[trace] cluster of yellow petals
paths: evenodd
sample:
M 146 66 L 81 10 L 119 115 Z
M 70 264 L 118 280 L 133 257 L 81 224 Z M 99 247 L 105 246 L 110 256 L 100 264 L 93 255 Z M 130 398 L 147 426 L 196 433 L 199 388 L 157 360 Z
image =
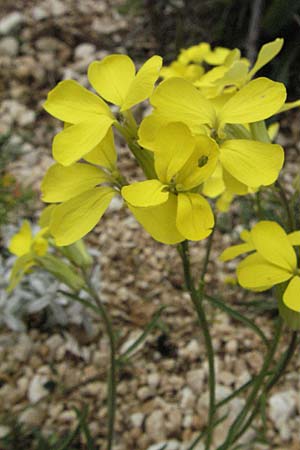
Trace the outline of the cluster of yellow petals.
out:
M 297 255 L 294 246 L 300 246 L 300 231 L 295 231 L 291 233 L 287 234 L 280 225 L 275 222 L 269 221 L 261 221 L 254 226 L 250 232 L 244 231 L 241 235 L 241 239 L 245 242 L 228 248 L 220 256 L 221 261 L 227 261 L 247 252 L 253 252 L 237 265 L 237 275 L 240 285 L 245 288 L 255 291 L 265 291 L 276 285 L 287 281 L 283 296 L 283 301 L 287 308 L 300 313 L 300 269 L 297 262 Z
M 13 254 L 17 256 L 17 258 L 12 269 L 10 279 L 10 284 L 8 288 L 9 291 L 15 288 L 25 273 L 29 271 L 31 267 L 35 265 L 35 256 L 42 256 L 46 254 L 48 249 L 48 241 L 46 237 L 48 231 L 48 227 L 43 227 L 34 235 L 33 235 L 29 221 L 24 221 L 20 229 L 12 238 L 9 244 L 9 251 Z
M 49 94 L 44 106 L 47 111 L 65 124 L 63 130 L 56 135 L 53 142 L 53 156 L 56 162 L 47 172 L 42 183 L 42 199 L 52 205 L 49 227 L 57 246 L 71 245 L 92 230 L 104 213 L 114 196 L 120 195 L 139 222 L 158 241 L 173 245 L 186 239 L 195 240 L 205 239 L 214 227 L 214 218 L 210 204 L 206 198 L 221 196 L 217 204 L 220 209 L 226 210 L 235 195 L 243 195 L 275 182 L 284 162 L 283 149 L 258 132 L 265 120 L 285 108 L 286 91 L 284 85 L 263 77 L 252 80 L 253 75 L 279 52 L 283 40 L 278 39 L 263 46 L 253 67 L 249 70 L 249 63 L 240 56 L 240 52 L 219 47 L 215 49 L 204 43 L 182 50 L 176 63 L 194 72 L 196 64 L 200 71 L 195 79 L 172 67 L 162 68 L 162 58 L 153 55 L 137 72 L 131 59 L 126 55 L 111 55 L 89 64 L 88 79 L 95 93 L 70 80 L 61 81 Z M 121 132 L 146 175 L 147 180 L 130 183 L 119 173 L 113 130 Z M 133 107 L 147 99 L 151 102 L 153 111 L 137 126 L 131 111 Z M 116 105 L 118 113 L 114 115 L 109 104 Z M 204 72 L 207 65 L 214 66 L 211 70 Z M 166 78 L 155 86 L 159 77 Z

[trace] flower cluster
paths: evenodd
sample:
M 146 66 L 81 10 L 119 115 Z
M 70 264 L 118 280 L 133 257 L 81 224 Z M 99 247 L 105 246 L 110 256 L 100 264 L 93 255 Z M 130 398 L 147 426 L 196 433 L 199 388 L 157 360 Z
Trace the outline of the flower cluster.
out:
M 297 254 L 294 247 L 300 246 L 300 231 L 295 231 L 291 233 L 287 234 L 280 225 L 275 222 L 269 221 L 261 221 L 254 226 L 250 232 L 244 230 L 241 234 L 241 239 L 245 242 L 228 248 L 220 256 L 221 261 L 227 261 L 247 252 L 253 252 L 237 265 L 237 275 L 239 283 L 242 287 L 255 291 L 265 291 L 278 284 L 285 283 L 283 291 L 282 300 L 287 308 L 298 313 L 300 312 L 300 300 L 299 296 L 300 288 L 300 268 L 297 261 Z
M 53 142 L 53 156 L 56 161 L 46 174 L 42 184 L 42 199 L 52 205 L 49 229 L 58 247 L 72 244 L 92 230 L 104 213 L 114 196 L 120 195 L 139 222 L 158 241 L 169 244 L 178 243 L 186 239 L 199 240 L 206 238 L 214 228 L 214 216 L 208 198 L 220 197 L 217 206 L 222 209 L 227 209 L 234 195 L 244 195 L 275 182 L 284 163 L 284 152 L 280 146 L 271 142 L 264 120 L 283 110 L 299 104 L 285 104 L 286 92 L 284 85 L 264 77 L 253 79 L 254 75 L 281 51 L 282 38 L 263 46 L 253 67 L 240 53 L 238 49 L 231 50 L 219 47 L 213 50 L 206 42 L 181 51 L 177 61 L 164 68 L 160 56 L 152 56 L 137 72 L 131 59 L 125 55 L 111 55 L 89 64 L 88 79 L 95 93 L 72 80 L 61 81 L 49 94 L 44 106 L 49 113 L 64 123 L 63 130 L 56 135 Z M 145 174 L 145 179 L 129 183 L 119 170 L 114 140 L 114 131 L 122 135 Z M 151 113 L 138 124 L 131 109 L 148 98 L 152 107 Z

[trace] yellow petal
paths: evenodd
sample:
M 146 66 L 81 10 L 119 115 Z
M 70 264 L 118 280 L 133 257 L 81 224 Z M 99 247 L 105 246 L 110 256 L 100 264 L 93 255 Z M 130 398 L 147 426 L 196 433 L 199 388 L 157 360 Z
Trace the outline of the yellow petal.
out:
M 275 122 L 271 124 L 267 129 L 268 134 L 270 141 L 274 142 L 276 138 L 279 131 L 280 126 L 279 122 Z
M 158 205 L 164 203 L 168 200 L 169 194 L 165 189 L 166 188 L 160 181 L 156 180 L 147 180 L 145 181 L 139 182 L 126 186 L 122 187 L 121 193 L 126 202 L 133 206 L 138 207 L 150 207 Z
M 244 241 L 245 242 L 252 242 L 251 236 L 251 232 L 245 229 L 240 232 L 240 239 Z
M 105 102 L 96 95 L 81 86 L 78 82 L 71 80 L 66 80 L 59 83 L 54 89 L 49 92 L 47 99 L 43 106 L 46 111 L 55 117 L 65 122 L 74 124 L 91 119 L 96 115 L 102 114 L 109 115 L 111 114 L 109 109 Z
M 178 202 L 176 224 L 179 231 L 186 239 L 193 240 L 200 240 L 206 238 L 212 231 L 214 224 L 214 217 L 210 206 L 206 199 L 199 194 L 189 193 L 180 193 L 178 196 Z
M 98 143 L 102 141 L 114 121 L 114 120 L 107 116 L 102 115 L 97 117 L 95 119 L 73 125 L 65 129 L 56 135 L 53 141 L 53 156 L 56 161 L 65 166 L 70 165 L 80 159 L 93 149 L 95 148 Z
M 51 219 L 50 230 L 55 239 L 56 245 L 61 246 L 72 244 L 84 236 L 94 228 L 106 210 L 111 200 L 116 194 L 114 190 L 108 187 L 99 187 L 88 191 L 59 205 L 54 211 Z
M 249 289 L 260 291 L 266 290 L 279 283 L 286 281 L 293 276 L 290 272 L 270 263 L 263 258 L 258 253 L 254 253 L 245 258 L 237 267 L 237 275 L 239 283 L 242 287 Z
M 170 194 L 167 202 L 157 206 L 146 208 L 137 208 L 128 204 L 128 207 L 137 220 L 154 239 L 165 244 L 175 244 L 184 240 L 184 238 L 177 229 L 176 224 L 176 214 L 177 204 L 176 195 Z
M 233 194 L 227 190 L 225 190 L 217 200 L 216 205 L 218 211 L 223 212 L 227 212 L 229 209 L 234 198 L 234 194 Z
M 55 205 L 51 204 L 53 205 L 48 205 L 48 206 L 44 208 L 41 214 L 39 219 L 38 224 L 41 228 L 44 228 L 49 226 L 51 220 L 51 216 L 53 212 L 56 207 L 56 205 Z
M 153 150 L 153 144 L 158 132 L 161 127 L 167 125 L 168 121 L 167 119 L 153 112 L 152 114 L 144 118 L 141 123 L 138 132 L 139 139 L 138 142 L 141 147 L 151 150 Z
M 26 220 L 27 221 L 24 221 L 18 233 L 13 236 L 9 244 L 9 251 L 14 254 L 18 256 L 20 256 L 24 255 L 30 251 L 32 239 L 32 235 L 30 223 Z
M 204 55 L 204 59 L 208 64 L 213 65 L 219 65 L 223 64 L 226 58 L 230 52 L 230 49 L 222 47 L 217 47 L 211 51 Z
M 42 256 L 46 254 L 48 249 L 48 241 L 45 239 L 41 237 L 36 237 L 33 242 L 31 247 L 34 254 L 39 255 L 37 256 Z
M 284 40 L 281 38 L 277 38 L 273 41 L 263 45 L 260 50 L 256 61 L 253 67 L 250 71 L 249 74 L 249 78 L 251 78 L 264 66 L 269 62 L 280 52 L 283 45 Z
M 180 78 L 170 78 L 170 79 L 163 81 L 155 90 L 150 100 L 151 104 L 156 108 L 160 116 L 167 119 L 170 122 L 182 122 L 189 126 L 190 128 L 195 134 L 199 132 L 199 126 L 203 124 L 214 124 L 215 118 L 215 112 L 211 103 L 189 82 Z
M 226 189 L 226 192 L 237 195 L 246 195 L 249 191 L 248 186 L 243 183 L 242 183 L 235 178 L 224 168 L 223 169 L 223 178 Z
M 300 231 L 296 231 L 289 234 L 288 233 L 288 238 L 291 245 L 294 246 L 300 246 Z
M 210 177 L 215 170 L 218 160 L 219 153 L 217 144 L 214 140 L 206 136 L 198 136 L 195 138 L 196 146 L 191 156 L 176 177 L 176 183 L 182 185 L 187 191 L 201 184 Z
M 284 161 L 284 153 L 282 147 L 276 144 L 271 144 L 255 141 L 239 139 L 240 140 L 227 140 L 221 145 L 220 158 L 222 164 L 229 173 L 240 182 L 248 186 L 255 187 L 272 184 L 277 178 Z
M 268 221 L 261 221 L 255 225 L 251 231 L 251 238 L 257 252 L 264 258 L 271 263 L 287 271 L 293 272 L 296 268 L 297 264 L 297 260 L 295 252 L 289 241 L 288 237 L 284 230 L 276 222 Z
M 257 78 L 246 85 L 227 102 L 220 113 L 219 119 L 221 123 L 249 123 L 259 121 L 267 118 L 278 112 L 284 103 L 286 98 L 286 90 L 284 84 L 273 81 L 267 78 Z
M 65 167 L 59 164 L 55 164 L 49 168 L 41 184 L 42 198 L 43 202 L 56 203 L 63 202 L 77 196 L 82 193 L 91 189 L 99 184 L 108 181 L 108 176 L 102 170 L 88 164 L 76 163 L 68 167 Z
M 10 280 L 9 285 L 7 289 L 8 292 L 10 292 L 14 289 L 31 267 L 35 265 L 32 254 L 28 253 L 21 256 L 16 260 L 12 268 L 10 275 Z
M 289 283 L 283 295 L 283 301 L 286 306 L 292 310 L 298 312 L 300 312 L 300 295 L 299 297 L 300 289 L 300 277 L 295 275 Z
M 240 254 L 246 253 L 255 249 L 254 245 L 250 243 L 242 243 L 244 244 L 240 244 L 232 246 L 224 250 L 219 257 L 220 260 L 224 262 L 236 258 L 236 257 L 242 255 Z
M 113 132 L 111 128 L 110 128 L 107 133 L 103 140 L 92 150 L 84 156 L 84 159 L 90 163 L 104 167 L 112 171 L 115 170 L 116 163 L 117 159 L 117 154 L 114 142 Z
M 88 69 L 88 77 L 89 81 L 95 90 L 106 100 L 114 104 L 119 106 L 123 104 L 129 90 L 130 85 L 134 79 L 135 75 L 135 66 L 131 59 L 126 55 L 113 54 L 106 57 L 101 61 L 96 61 L 91 63 Z
M 205 181 L 203 187 L 202 191 L 204 195 L 213 198 L 221 194 L 225 189 L 225 185 L 223 179 L 223 171 L 222 167 L 220 163 L 217 163 L 216 169 L 215 170 L 208 180 Z
M 167 185 L 176 174 L 177 174 L 187 161 L 193 152 L 195 145 L 195 141 L 188 127 L 182 123 L 176 122 L 178 123 L 171 123 L 159 129 L 155 140 L 151 149 L 155 151 L 155 155 L 154 159 L 155 165 L 155 170 L 161 182 Z
M 125 111 L 148 98 L 152 94 L 154 87 L 155 82 L 157 81 L 162 64 L 162 58 L 155 55 L 148 60 L 140 69 L 131 84 L 128 91 L 124 102 L 121 107 L 121 111 Z

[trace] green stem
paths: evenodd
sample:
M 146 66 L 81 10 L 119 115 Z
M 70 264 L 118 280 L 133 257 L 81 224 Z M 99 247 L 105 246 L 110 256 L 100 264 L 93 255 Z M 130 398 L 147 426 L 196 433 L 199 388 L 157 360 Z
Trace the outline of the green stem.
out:
M 203 300 L 205 283 L 205 277 L 208 267 L 210 255 L 212 247 L 214 233 L 216 229 L 216 222 L 215 225 L 211 233 L 208 238 L 207 243 L 206 252 L 204 261 L 202 271 L 198 288 L 199 296 L 200 294 L 201 301 Z
M 91 284 L 89 278 L 85 272 L 85 280 L 87 285 L 86 290 L 89 294 L 94 300 L 98 308 L 103 320 L 109 341 L 110 349 L 110 365 L 108 377 L 108 425 L 107 446 L 107 450 L 112 450 L 113 446 L 114 436 L 114 430 L 116 407 L 116 395 L 117 373 L 117 369 L 116 346 L 115 337 L 113 327 L 111 320 L 107 311 L 94 288 Z
M 202 305 L 202 299 L 199 291 L 195 290 L 194 282 L 191 273 L 190 261 L 189 254 L 188 241 L 183 241 L 178 248 L 182 260 L 185 283 L 187 289 L 190 295 L 191 299 L 196 311 L 204 339 L 208 360 L 209 372 L 208 376 L 209 390 L 209 409 L 205 448 L 206 450 L 210 449 L 212 441 L 214 425 L 215 407 L 216 400 L 215 391 L 216 382 L 215 377 L 214 352 L 213 346 L 205 311 Z M 207 252 L 210 252 L 211 244 L 209 244 Z M 204 272 L 203 278 L 204 280 L 205 273 Z
M 278 179 L 275 184 L 276 188 L 277 187 L 281 202 L 286 211 L 287 215 L 288 227 L 288 231 L 291 232 L 295 230 L 296 228 L 294 217 L 293 213 L 291 209 L 289 199 L 288 199 L 284 189 Z
M 252 408 L 258 394 L 262 387 L 264 380 L 267 375 L 278 345 L 281 334 L 283 322 L 280 316 L 277 321 L 274 337 L 270 345 L 269 350 L 265 358 L 264 363 L 260 372 L 256 377 L 252 390 L 248 397 L 245 405 L 234 421 L 229 430 L 227 437 L 225 441 L 222 445 L 217 448 L 217 450 L 225 450 L 230 449 L 231 445 L 236 441 L 236 437 L 239 433 L 244 421 L 247 417 Z
M 278 363 L 272 376 L 267 383 L 258 402 L 256 403 L 252 413 L 243 427 L 240 431 L 235 437 L 235 441 L 239 439 L 249 427 L 259 412 L 261 407 L 261 405 L 264 400 L 265 396 L 272 388 L 278 381 L 284 373 L 291 359 L 294 354 L 297 347 L 297 337 L 298 333 L 293 331 L 292 336 L 287 352 L 285 352 Z

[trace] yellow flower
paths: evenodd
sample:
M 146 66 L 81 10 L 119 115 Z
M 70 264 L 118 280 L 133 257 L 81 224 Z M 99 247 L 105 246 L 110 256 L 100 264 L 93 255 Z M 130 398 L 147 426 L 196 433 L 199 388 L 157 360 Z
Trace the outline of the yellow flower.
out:
M 205 62 L 207 64 L 217 66 L 223 64 L 230 53 L 229 49 L 221 47 L 217 47 L 211 51 L 210 44 L 203 42 L 185 49 L 182 49 L 177 59 L 168 66 L 164 66 L 161 71 L 160 76 L 164 79 L 175 77 L 181 77 L 191 81 L 196 81 L 202 78 L 205 72 L 205 70 L 201 63 Z
M 263 291 L 283 282 L 288 282 L 283 295 L 283 301 L 286 306 L 293 311 L 300 312 L 300 300 L 299 296 L 300 288 L 300 269 L 297 264 L 297 256 L 293 246 L 300 246 L 300 231 L 298 231 L 288 234 L 275 222 L 269 221 L 262 221 L 255 225 L 250 232 L 243 235 L 244 240 L 244 244 L 237 245 L 225 250 L 220 257 L 223 261 L 231 259 L 245 252 L 256 250 L 237 265 L 237 275 L 240 285 L 248 289 L 256 291 Z
M 155 239 L 164 243 L 173 244 L 185 239 L 196 240 L 204 239 L 211 233 L 214 222 L 214 218 L 209 203 L 197 192 L 197 188 L 208 178 L 215 168 L 217 161 L 217 147 L 213 140 L 206 136 L 192 137 L 188 127 L 180 123 L 170 123 L 158 131 L 156 138 L 150 149 L 154 152 L 154 164 L 158 179 L 138 182 L 122 188 L 121 193 L 136 218 Z
M 227 55 L 223 65 L 209 71 L 194 83 L 199 88 L 203 94 L 209 98 L 215 97 L 225 92 L 233 92 L 241 88 L 253 78 L 259 70 L 271 61 L 280 51 L 283 45 L 283 39 L 278 38 L 273 41 L 263 45 L 258 54 L 258 56 L 252 68 L 249 70 L 250 62 L 246 59 L 241 57 L 239 49 L 235 49 Z
M 34 237 L 32 233 L 30 224 L 28 221 L 24 221 L 18 233 L 13 236 L 8 247 L 10 252 L 18 257 L 15 262 L 10 275 L 10 283 L 8 289 L 9 291 L 13 290 L 23 277 L 25 273 L 27 273 L 31 267 L 35 265 L 35 257 L 43 256 L 47 253 L 48 247 L 48 242 L 45 236 L 48 232 L 48 227 L 42 228 Z
M 281 83 L 274 82 L 266 78 L 259 78 L 250 82 L 238 92 L 216 108 L 214 104 L 203 96 L 193 85 L 184 79 L 172 78 L 161 83 L 155 91 L 150 100 L 155 109 L 153 113 L 142 121 L 139 131 L 139 142 L 142 147 L 150 149 L 155 135 L 161 127 L 168 123 L 178 121 L 186 124 L 194 135 L 207 134 L 214 136 L 218 133 L 219 149 L 219 158 L 223 169 L 231 180 L 231 192 L 236 193 L 247 193 L 249 187 L 255 189 L 262 185 L 270 185 L 276 180 L 284 160 L 284 151 L 279 145 L 251 140 L 251 136 L 245 127 L 239 126 L 246 138 L 232 139 L 231 130 L 226 128 L 227 124 L 246 124 L 262 120 L 276 113 L 283 104 L 286 97 L 285 86 Z
M 92 164 L 80 163 L 75 163 L 70 166 L 65 167 L 57 163 L 49 168 L 42 182 L 41 188 L 42 192 L 42 201 L 49 203 L 62 203 L 52 208 L 49 228 L 51 233 L 55 239 L 56 246 L 65 246 L 74 243 L 93 229 L 100 219 L 109 205 L 112 198 L 117 195 L 117 191 L 115 187 L 116 179 L 119 175 L 115 165 L 117 156 L 114 145 L 112 132 L 110 129 L 103 141 L 91 152 L 85 156 L 85 159 Z M 96 167 L 94 164 L 101 167 Z
M 55 136 L 53 143 L 53 156 L 61 164 L 67 166 L 77 161 L 91 151 L 102 141 L 113 124 L 116 120 L 106 103 L 97 95 L 84 88 L 74 80 L 66 80 L 59 83 L 49 94 L 44 106 L 47 112 L 66 123 L 71 124 Z M 136 74 L 134 63 L 127 55 L 109 55 L 101 61 L 91 63 L 88 70 L 88 77 L 91 84 L 98 94 L 106 100 L 120 107 L 121 112 L 125 111 L 149 97 L 153 90 L 154 85 L 158 77 L 162 62 L 160 56 L 154 56 L 147 61 Z

